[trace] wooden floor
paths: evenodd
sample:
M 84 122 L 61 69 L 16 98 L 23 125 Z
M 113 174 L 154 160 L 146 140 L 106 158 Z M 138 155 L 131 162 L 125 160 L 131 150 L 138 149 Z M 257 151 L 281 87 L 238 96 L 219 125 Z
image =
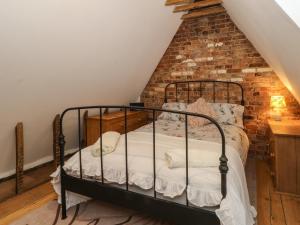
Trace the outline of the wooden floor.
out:
M 54 192 L 51 184 L 48 181 L 47 183 L 40 185 L 37 187 L 27 191 L 19 195 L 6 200 L 0 203 L 0 225 L 4 225 L 8 224 L 24 215 L 29 212 L 56 198 L 56 194 Z
M 23 181 L 24 183 L 24 191 L 32 189 L 32 188 L 44 183 L 50 180 L 49 174 L 50 175 L 55 169 L 53 163 L 47 163 L 41 167 L 27 171 L 24 175 Z M 15 179 L 13 178 L 8 180 L 0 182 L 0 202 L 12 197 L 15 196 Z
M 257 207 L 258 213 L 258 225 L 300 225 L 300 199 L 299 197 L 282 194 L 276 192 L 273 187 L 268 166 L 264 161 L 250 159 L 247 164 L 246 168 L 246 172 L 248 184 L 251 203 Z M 18 218 L 32 210 L 39 207 L 49 201 L 55 198 L 56 196 L 53 191 L 50 183 L 49 182 L 35 188 L 0 203 L 0 224 L 4 225 Z
M 257 160 L 256 165 L 257 169 L 256 173 L 257 181 L 257 201 L 258 221 L 258 225 L 300 225 L 300 198 L 295 196 L 284 194 L 279 193 L 275 191 L 271 180 L 269 168 L 267 164 L 263 161 Z

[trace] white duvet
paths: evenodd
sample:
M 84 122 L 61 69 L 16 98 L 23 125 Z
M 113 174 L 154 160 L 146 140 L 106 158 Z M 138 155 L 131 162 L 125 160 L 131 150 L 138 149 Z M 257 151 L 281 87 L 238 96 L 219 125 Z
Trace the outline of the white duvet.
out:
M 229 171 L 227 177 L 227 197 L 222 200 L 220 174 L 218 167 L 200 168 L 189 168 L 189 184 L 186 188 L 186 173 L 184 168 L 169 169 L 164 157 L 165 153 L 173 150 L 171 149 L 181 149 L 185 152 L 185 139 L 180 137 L 174 137 L 156 133 L 156 191 L 167 197 L 174 198 L 182 195 L 187 187 L 188 201 L 194 205 L 199 207 L 208 206 L 214 206 L 221 205 L 215 212 L 223 225 L 251 225 L 255 223 L 254 218 L 257 215 L 255 209 L 250 205 L 243 164 L 238 152 L 229 145 L 226 146 L 226 154 L 228 158 Z M 153 188 L 153 138 L 152 133 L 135 131 L 128 133 L 128 154 L 129 176 L 129 184 L 134 185 L 146 190 Z M 125 162 L 125 139 L 123 134 L 114 152 L 105 156 L 103 161 L 104 173 L 104 177 L 107 182 L 122 184 L 126 183 Z M 93 157 L 91 153 L 91 147 L 82 150 L 82 156 L 83 174 L 86 179 L 97 179 L 101 180 L 101 163 L 100 158 Z M 189 149 L 203 149 L 218 152 L 221 156 L 221 146 L 219 143 L 189 139 Z M 79 156 L 76 154 L 66 162 L 64 168 L 67 173 L 75 176 L 79 176 Z M 89 198 L 68 192 L 67 195 L 67 208 L 87 200 Z M 56 192 L 60 195 L 60 168 L 52 175 L 53 179 L 52 182 Z

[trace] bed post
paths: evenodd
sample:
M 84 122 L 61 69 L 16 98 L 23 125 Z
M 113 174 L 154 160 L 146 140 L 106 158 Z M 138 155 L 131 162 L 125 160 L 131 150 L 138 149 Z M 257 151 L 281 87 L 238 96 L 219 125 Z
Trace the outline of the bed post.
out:
M 222 138 L 222 154 L 220 158 L 220 164 L 219 168 L 221 175 L 221 190 L 223 199 L 226 198 L 227 192 L 227 174 L 229 169 L 228 168 L 228 164 L 227 166 L 228 160 L 225 153 L 225 138 Z
M 227 195 L 227 174 L 229 169 L 228 166 L 228 159 L 226 155 L 226 144 L 225 135 L 223 130 L 219 124 L 214 120 L 209 120 L 212 122 L 216 125 L 221 135 L 222 143 L 222 153 L 220 158 L 219 159 L 220 163 L 219 168 L 219 170 L 221 174 L 221 190 L 223 200 Z
M 167 97 L 167 88 L 166 86 L 165 90 L 164 103 L 167 103 L 168 102 Z
M 66 219 L 67 215 L 66 214 L 66 191 L 64 185 L 64 174 L 63 170 L 64 162 L 64 154 L 65 140 L 65 136 L 63 135 L 62 126 L 63 115 L 60 120 L 60 132 L 59 136 L 60 154 L 60 164 L 61 168 L 60 172 L 61 180 L 61 201 L 62 215 L 62 219 Z

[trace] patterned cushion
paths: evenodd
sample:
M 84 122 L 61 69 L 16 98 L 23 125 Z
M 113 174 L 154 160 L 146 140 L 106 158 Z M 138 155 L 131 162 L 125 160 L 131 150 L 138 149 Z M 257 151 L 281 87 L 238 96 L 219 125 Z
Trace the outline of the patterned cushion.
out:
M 200 98 L 195 102 L 193 103 L 188 105 L 187 110 L 188 112 L 195 113 L 203 114 L 214 118 L 216 116 L 216 112 L 215 114 L 214 110 L 211 105 L 206 102 L 205 99 L 201 98 Z M 192 116 L 189 116 L 188 118 L 188 122 L 191 127 L 203 126 L 210 123 L 210 121 L 204 118 Z
M 213 108 L 216 113 L 216 117 L 215 117 L 218 123 L 220 123 L 234 125 L 243 129 L 244 129 L 243 120 L 244 106 L 239 105 L 235 104 L 223 103 L 209 103 Z
M 164 103 L 162 107 L 162 109 L 171 110 L 182 111 L 186 111 L 187 108 L 187 104 L 186 103 L 182 103 L 176 102 L 174 103 Z M 163 112 L 163 113 L 159 115 L 158 119 L 163 120 L 179 121 L 183 121 L 184 119 L 184 115 L 177 114 L 173 113 Z

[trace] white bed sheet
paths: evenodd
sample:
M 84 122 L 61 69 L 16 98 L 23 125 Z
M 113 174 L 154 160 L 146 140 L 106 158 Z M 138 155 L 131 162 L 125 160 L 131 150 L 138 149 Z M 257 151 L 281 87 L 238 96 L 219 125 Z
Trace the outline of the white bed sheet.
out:
M 244 130 L 239 127 L 233 125 L 225 124 L 221 124 L 222 129 L 224 132 L 226 140 L 226 144 L 230 145 L 236 150 L 237 150 L 244 164 L 246 163 L 249 147 L 249 140 Z M 188 127 L 188 137 L 191 139 L 210 141 L 214 142 L 221 143 L 221 136 L 216 126 L 212 124 L 210 124 L 200 127 Z M 166 134 L 166 135 L 178 137 L 185 137 L 185 122 L 181 121 L 158 120 L 155 124 L 156 128 L 156 133 Z M 152 132 L 153 128 L 153 124 L 151 123 L 136 130 L 137 131 Z
M 218 168 L 189 168 L 189 185 L 187 188 L 189 202 L 196 206 L 215 206 L 220 204 L 220 209 L 215 210 L 218 216 L 224 225 L 250 225 L 254 224 L 255 209 L 250 206 L 244 170 L 239 150 L 234 149 L 232 145 L 227 144 L 226 148 L 226 152 L 229 159 L 228 188 L 228 194 L 226 199 L 222 200 L 220 178 L 220 174 Z M 153 187 L 153 148 L 152 133 L 144 129 L 138 131 L 128 133 L 128 145 L 129 183 L 142 189 L 150 191 Z M 157 133 L 156 136 L 156 171 L 157 177 L 155 190 L 164 196 L 170 198 L 177 198 L 183 195 L 186 189 L 184 168 L 173 169 L 169 169 L 164 159 L 164 152 L 169 151 L 175 148 L 185 148 L 185 138 L 177 137 Z M 124 149 L 125 143 L 123 134 L 117 147 L 116 151 L 104 157 L 104 177 L 107 182 L 122 184 L 126 182 Z M 86 179 L 101 179 L 101 160 L 92 156 L 89 147 L 82 151 L 82 156 L 83 174 Z M 217 142 L 189 139 L 189 149 L 209 149 L 213 151 L 217 151 L 221 153 L 221 145 Z M 75 176 L 79 176 L 79 157 L 77 153 L 71 159 L 67 161 L 64 168 L 66 172 Z M 72 193 L 67 193 L 67 203 L 68 207 L 79 203 L 88 200 L 88 198 Z M 60 187 L 59 168 L 53 175 L 53 184 L 57 193 L 60 194 Z

